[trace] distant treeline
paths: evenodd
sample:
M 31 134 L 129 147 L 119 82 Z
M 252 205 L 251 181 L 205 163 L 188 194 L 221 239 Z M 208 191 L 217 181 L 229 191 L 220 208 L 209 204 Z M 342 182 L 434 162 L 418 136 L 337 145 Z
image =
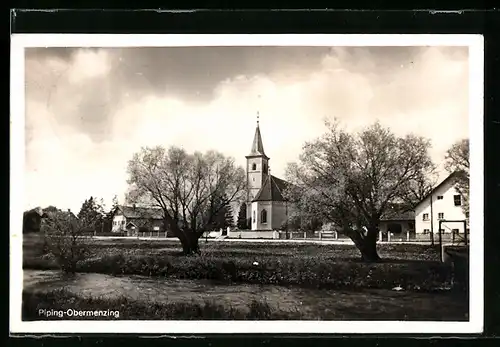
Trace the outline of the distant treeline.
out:
M 43 217 L 44 218 L 48 217 L 48 213 L 57 211 L 61 212 L 61 210 L 53 206 L 48 207 L 43 209 L 39 208 L 35 208 L 24 212 L 23 215 L 23 234 L 28 233 L 37 233 L 41 231 Z M 103 217 L 98 225 L 94 228 L 89 228 L 88 233 L 91 234 L 95 232 L 100 234 L 107 233 L 111 234 L 112 224 L 112 215 L 111 213 L 108 215 Z M 67 213 L 73 213 L 68 211 Z
M 42 210 L 31 209 L 33 210 L 26 211 L 24 212 L 23 217 L 23 233 L 27 233 L 40 232 L 42 219 L 44 216 L 45 212 Z

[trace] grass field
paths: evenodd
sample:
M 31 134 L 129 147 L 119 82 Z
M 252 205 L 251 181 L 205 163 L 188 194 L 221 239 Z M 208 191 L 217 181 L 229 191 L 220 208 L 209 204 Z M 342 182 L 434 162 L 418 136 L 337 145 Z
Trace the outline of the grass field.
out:
M 286 243 L 275 243 L 201 242 L 202 255 L 187 257 L 180 255 L 180 243 L 164 240 L 145 241 L 133 240 L 97 240 L 91 245 L 92 255 L 77 266 L 81 274 L 103 274 L 108 276 L 109 286 L 123 286 L 113 279 L 139 276 L 160 281 L 150 285 L 152 289 L 168 284 L 163 290 L 169 292 L 171 297 L 181 297 L 177 303 L 155 302 L 157 314 L 153 315 L 139 295 L 134 298 L 117 296 L 102 298 L 83 296 L 75 284 L 72 291 L 60 292 L 54 285 L 40 292 L 33 286 L 25 290 L 23 311 L 27 320 L 39 305 L 47 305 L 56 298 L 61 302 L 78 302 L 84 306 L 117 304 L 126 299 L 132 307 L 137 307 L 139 318 L 172 319 L 172 315 L 160 312 L 174 312 L 184 319 L 205 318 L 213 313 L 214 319 L 265 319 L 285 319 L 363 319 L 425 319 L 440 320 L 445 319 L 464 320 L 468 313 L 467 299 L 464 293 L 451 290 L 451 268 L 447 265 L 440 263 L 438 250 L 427 246 L 408 244 L 401 245 L 387 244 L 379 245 L 379 252 L 385 261 L 375 264 L 360 263 L 358 250 L 353 245 L 333 245 Z M 43 254 L 42 239 L 32 235 L 24 240 L 23 253 L 23 268 L 32 271 L 44 271 L 57 269 L 56 261 Z M 221 299 L 232 291 L 237 292 L 247 287 L 249 293 L 256 291 L 266 297 L 265 291 L 289 292 L 290 299 L 286 305 L 282 296 L 269 294 L 265 302 L 261 302 L 258 295 L 243 297 L 242 305 L 235 307 Z M 219 298 L 214 302 L 204 302 L 204 296 L 178 295 L 193 292 L 192 285 L 209 281 L 215 289 L 206 297 Z M 125 319 L 136 319 L 138 315 L 124 313 Z M 403 292 L 391 291 L 396 286 L 403 287 Z M 201 293 L 209 291 L 210 286 L 205 286 Z M 131 290 L 141 287 L 132 283 Z M 248 286 L 257 286 L 251 291 Z M 180 305 L 175 310 L 171 305 Z M 285 311 L 279 304 L 287 306 Z M 304 300 L 309 303 L 302 307 Z M 189 300 L 196 297 L 198 301 Z

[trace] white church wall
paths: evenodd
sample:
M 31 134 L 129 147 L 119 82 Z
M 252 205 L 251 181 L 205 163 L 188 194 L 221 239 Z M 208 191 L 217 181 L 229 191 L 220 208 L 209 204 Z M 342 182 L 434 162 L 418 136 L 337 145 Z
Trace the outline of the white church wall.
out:
M 252 226 L 251 230 L 272 230 L 272 206 L 271 201 L 258 201 L 252 203 Z M 265 209 L 267 213 L 267 220 L 263 224 L 261 217 L 261 211 Z

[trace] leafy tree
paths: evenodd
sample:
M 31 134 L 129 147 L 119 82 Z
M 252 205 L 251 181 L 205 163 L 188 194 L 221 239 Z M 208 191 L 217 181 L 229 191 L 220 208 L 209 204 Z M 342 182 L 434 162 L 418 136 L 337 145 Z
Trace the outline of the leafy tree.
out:
M 216 230 L 223 229 L 234 226 L 234 219 L 232 209 L 230 205 L 226 205 L 221 208 L 216 214 L 213 218 L 213 223 L 209 226 L 206 227 L 209 229 Z
M 23 213 L 23 233 L 27 233 L 40 232 L 41 226 L 41 222 L 44 215 L 43 209 L 39 208 L 34 208 Z
M 445 159 L 445 168 L 450 173 L 456 173 L 455 177 L 456 187 L 457 190 L 462 197 L 463 202 L 462 207 L 464 214 L 468 217 L 469 207 L 469 197 L 470 167 L 469 139 L 464 139 L 457 142 L 447 151 Z
M 80 217 L 76 217 L 71 212 L 57 211 L 49 211 L 42 225 L 42 229 L 45 236 L 45 246 L 48 253 L 54 256 L 62 271 L 66 273 L 75 273 L 77 265 L 80 261 L 85 259 L 90 253 L 91 236 L 86 236 L 86 231 L 95 226 L 97 221 L 98 216 L 88 213 L 82 213 Z
M 225 220 L 225 227 L 233 227 L 235 226 L 233 210 L 231 205 L 227 205 L 223 210 L 224 210 Z
M 380 219 L 390 206 L 411 199 L 406 188 L 417 187 L 425 174 L 434 170 L 428 151 L 430 147 L 430 140 L 413 135 L 398 137 L 387 128 L 383 127 L 377 122 L 354 134 L 349 133 L 339 127 L 339 123 L 327 123 L 327 133 L 311 142 L 305 144 L 298 163 L 290 164 L 287 169 L 288 180 L 293 183 L 285 193 L 289 199 L 295 203 L 298 210 L 321 221 L 334 223 L 339 231 L 350 237 L 359 250 L 364 261 L 371 262 L 380 260 L 376 247 Z
M 90 220 L 94 221 L 94 225 L 88 225 L 88 232 L 96 232 L 97 230 L 101 230 L 105 215 L 102 199 L 100 203 L 96 202 L 98 200 L 91 196 L 89 199 L 85 200 L 77 216 L 79 220 L 80 219 L 85 220 Z
M 54 206 L 51 205 L 43 209 L 44 214 L 45 213 L 56 212 L 62 211 L 61 210 Z
M 244 229 L 248 229 L 247 219 L 246 215 L 247 211 L 247 207 L 246 203 L 242 203 L 240 206 L 238 214 L 237 225 L 238 228 L 244 230 Z
M 213 224 L 220 211 L 231 203 L 242 200 L 245 186 L 245 174 L 243 168 L 236 166 L 233 159 L 214 151 L 209 151 L 203 154 L 199 152 L 190 155 L 183 149 L 176 147 L 171 147 L 167 150 L 161 147 L 144 148 L 134 155 L 128 166 L 129 183 L 128 201 L 135 202 L 143 202 L 161 209 L 166 230 L 170 230 L 181 242 L 185 255 L 199 253 L 199 239 Z

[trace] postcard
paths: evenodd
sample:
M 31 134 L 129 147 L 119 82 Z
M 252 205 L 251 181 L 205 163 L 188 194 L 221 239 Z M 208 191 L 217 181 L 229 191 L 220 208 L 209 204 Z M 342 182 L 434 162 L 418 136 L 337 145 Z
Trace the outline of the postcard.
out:
M 483 37 L 478 35 L 189 35 L 13 34 L 12 38 L 11 73 L 10 325 L 12 333 L 114 333 L 197 334 L 234 333 L 383 334 L 457 334 L 483 331 Z

